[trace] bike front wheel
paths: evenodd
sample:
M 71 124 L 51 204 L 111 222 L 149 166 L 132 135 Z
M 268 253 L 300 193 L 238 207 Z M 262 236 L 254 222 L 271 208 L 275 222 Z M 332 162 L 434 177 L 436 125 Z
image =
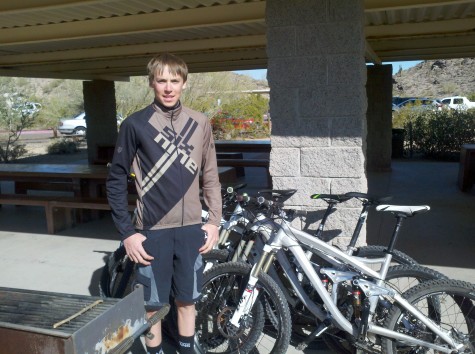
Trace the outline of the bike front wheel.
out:
M 240 328 L 235 327 L 229 322 L 240 301 L 249 279 L 251 266 L 241 262 L 230 262 L 216 265 L 204 274 L 204 282 L 202 290 L 202 297 L 196 305 L 197 313 L 195 343 L 197 351 L 201 353 L 271 353 L 275 354 L 285 353 L 290 341 L 291 327 L 290 312 L 283 293 L 267 274 L 260 274 L 256 286 L 259 294 L 249 315 L 241 319 Z
M 403 295 L 409 302 L 451 337 L 454 342 L 461 346 L 457 349 L 452 348 L 453 352 L 462 353 L 475 353 L 475 285 L 465 282 L 456 280 L 442 279 L 422 283 L 412 288 Z M 406 310 L 394 304 L 385 323 L 386 328 L 395 331 L 438 345 L 449 347 L 444 342 L 425 325 Z M 384 352 L 389 354 L 404 353 L 440 353 L 432 349 L 426 348 L 413 344 L 400 342 L 387 338 L 382 338 Z

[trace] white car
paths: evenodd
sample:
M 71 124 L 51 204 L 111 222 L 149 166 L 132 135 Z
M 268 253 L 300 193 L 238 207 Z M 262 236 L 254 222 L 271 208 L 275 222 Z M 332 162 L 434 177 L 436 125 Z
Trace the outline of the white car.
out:
M 442 103 L 446 105 L 452 109 L 465 110 L 473 108 L 475 108 L 475 102 L 469 101 L 467 97 L 459 96 L 455 96 L 451 97 L 446 97 L 442 99 L 441 100 Z
M 67 119 L 61 119 L 58 127 L 58 131 L 62 134 L 69 135 L 85 136 L 87 127 L 86 124 L 85 113 L 83 112 L 73 118 Z M 119 127 L 123 119 L 119 113 L 117 116 L 117 126 Z
M 411 98 L 400 103 L 394 107 L 393 104 L 393 111 L 398 111 L 404 108 L 418 111 L 429 110 L 438 111 L 443 110 L 445 106 L 436 99 L 426 98 Z
M 62 134 L 69 135 L 73 135 L 86 136 L 86 131 L 87 125 L 86 127 L 85 113 L 83 112 L 73 118 L 67 119 L 61 119 L 58 127 L 58 131 Z

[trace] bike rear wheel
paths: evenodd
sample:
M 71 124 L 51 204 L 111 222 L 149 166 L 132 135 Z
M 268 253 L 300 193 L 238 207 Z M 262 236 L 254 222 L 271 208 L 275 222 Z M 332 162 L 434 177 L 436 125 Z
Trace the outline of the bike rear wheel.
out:
M 385 251 L 387 247 L 383 246 L 375 245 L 369 245 L 367 246 L 362 246 L 356 249 L 353 255 L 355 256 L 367 258 L 381 258 L 385 257 L 387 253 Z M 419 263 L 404 252 L 397 250 L 392 250 L 392 263 L 396 264 L 407 265 L 415 265 Z
M 107 258 L 106 263 L 102 270 L 100 281 L 99 290 L 100 296 L 105 297 L 122 298 L 127 295 L 132 291 L 132 285 L 134 277 L 135 268 L 135 264 L 128 258 L 124 247 L 122 245 Z
M 231 317 L 237 307 L 248 282 L 251 266 L 240 262 L 230 262 L 216 265 L 204 274 L 204 284 L 202 290 L 202 297 L 196 305 L 197 316 L 196 323 L 195 345 L 198 352 L 203 353 L 275 353 L 285 353 L 290 341 L 291 325 L 289 308 L 282 292 L 271 278 L 265 274 L 260 275 L 256 287 L 260 292 L 249 316 L 242 321 L 238 330 L 230 322 Z
M 445 279 L 425 282 L 414 287 L 403 295 L 410 303 L 450 335 L 456 342 L 463 344 L 463 348 L 453 352 L 466 353 L 475 353 L 475 285 L 462 281 Z M 441 339 L 430 331 L 425 325 L 404 309 L 399 306 L 393 306 L 385 324 L 386 328 L 406 334 L 436 344 L 442 344 Z M 406 343 L 402 343 L 388 338 L 383 338 L 383 347 L 386 353 L 390 354 L 401 353 L 439 353 L 432 349 L 424 348 Z

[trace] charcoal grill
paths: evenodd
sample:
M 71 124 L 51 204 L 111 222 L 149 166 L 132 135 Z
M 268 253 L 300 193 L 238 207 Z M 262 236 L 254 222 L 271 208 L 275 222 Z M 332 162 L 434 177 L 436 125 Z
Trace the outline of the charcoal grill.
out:
M 143 288 L 138 288 L 123 299 L 103 298 L 87 296 L 7 288 L 0 287 L 0 352 L 9 354 L 22 353 L 53 354 L 101 354 L 117 352 L 117 348 L 123 347 L 125 341 L 129 341 L 133 337 L 137 337 L 148 328 L 145 313 L 143 299 Z

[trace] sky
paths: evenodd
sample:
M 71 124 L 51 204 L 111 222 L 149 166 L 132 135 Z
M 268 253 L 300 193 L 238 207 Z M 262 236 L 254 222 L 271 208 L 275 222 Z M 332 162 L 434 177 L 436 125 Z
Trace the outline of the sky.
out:
M 257 70 L 248 70 L 234 71 L 235 73 L 245 75 L 251 76 L 253 78 L 259 80 L 266 80 L 266 76 L 267 70 L 265 69 L 261 69 Z M 393 75 L 399 71 L 399 67 L 402 67 L 403 71 L 414 66 L 421 62 L 422 61 L 403 61 L 401 62 L 385 62 L 382 64 L 392 64 L 393 66 Z

